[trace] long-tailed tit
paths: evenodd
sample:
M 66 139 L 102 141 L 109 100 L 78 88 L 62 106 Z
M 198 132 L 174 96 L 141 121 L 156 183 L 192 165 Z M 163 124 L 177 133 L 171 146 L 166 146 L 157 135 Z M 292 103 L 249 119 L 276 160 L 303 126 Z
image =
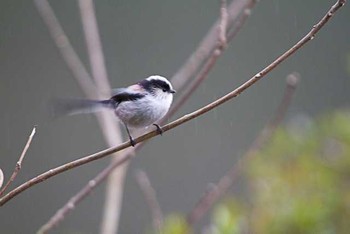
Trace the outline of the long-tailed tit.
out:
M 60 115 L 64 114 L 73 115 L 71 114 L 90 113 L 100 111 L 106 109 L 112 110 L 118 118 L 125 126 L 131 145 L 136 145 L 130 133 L 129 128 L 140 128 L 155 125 L 161 134 L 162 130 L 156 122 L 165 116 L 169 109 L 173 99 L 173 94 L 176 92 L 169 81 L 165 77 L 154 75 L 126 88 L 122 88 L 113 90 L 112 97 L 106 100 L 92 100 L 82 99 L 62 100 L 54 102 L 54 111 Z

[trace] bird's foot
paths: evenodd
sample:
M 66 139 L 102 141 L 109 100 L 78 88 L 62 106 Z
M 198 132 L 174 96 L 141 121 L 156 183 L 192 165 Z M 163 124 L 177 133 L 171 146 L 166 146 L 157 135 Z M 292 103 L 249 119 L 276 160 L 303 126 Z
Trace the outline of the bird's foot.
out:
M 162 129 L 158 124 L 152 124 L 157 128 L 157 132 L 161 135 L 162 135 L 164 131 Z
M 129 137 L 130 143 L 134 148 L 136 144 L 136 143 L 134 139 L 130 136 Z

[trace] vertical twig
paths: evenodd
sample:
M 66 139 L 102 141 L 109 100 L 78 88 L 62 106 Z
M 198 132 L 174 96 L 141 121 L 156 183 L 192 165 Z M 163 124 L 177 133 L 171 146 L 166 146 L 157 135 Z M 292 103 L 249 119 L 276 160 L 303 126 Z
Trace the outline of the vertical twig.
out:
M 30 146 L 36 132 L 36 126 L 34 126 L 31 133 L 23 150 L 18 161 L 17 162 L 14 170 L 10 178 L 5 185 L 1 190 L 0 192 L 0 196 L 4 193 L 9 186 L 15 179 L 21 169 L 23 160 Z M 0 187 L 1 189 L 1 185 Z
M 289 74 L 286 79 L 286 86 L 285 90 L 284 95 L 279 105 L 276 110 L 274 115 L 270 122 L 268 123 L 255 140 L 246 153 L 246 155 L 253 155 L 256 153 L 255 152 L 259 151 L 264 144 L 270 139 L 277 128 L 285 117 L 285 115 L 290 105 L 290 103 L 294 95 L 295 91 L 295 90 L 300 79 L 300 74 L 296 72 L 292 72 L 294 73 Z
M 217 41 L 216 46 L 212 53 L 210 54 L 208 59 L 200 69 L 198 73 L 191 83 L 189 87 L 185 90 L 180 99 L 175 103 L 171 109 L 167 114 L 163 120 L 163 122 L 175 114 L 179 109 L 189 98 L 200 85 L 207 77 L 209 73 L 216 63 L 217 60 L 227 45 L 226 33 L 228 24 L 227 19 L 228 14 L 227 10 L 226 1 L 222 0 L 221 5 L 220 14 L 220 18 L 219 23 L 217 27 L 218 31 L 217 36 L 218 40 Z
M 150 182 L 150 181 L 147 175 L 144 171 L 140 170 L 136 173 L 136 179 L 138 183 L 140 188 L 143 193 L 149 207 L 152 215 L 153 227 L 156 232 L 159 233 L 161 229 L 163 221 L 163 216 L 160 205 L 159 204 L 157 200 L 156 193 Z
M 109 82 L 105 65 L 103 52 L 99 34 L 98 26 L 97 24 L 94 6 L 92 0 L 78 0 L 80 10 L 83 28 L 87 46 L 92 74 L 98 89 L 102 91 L 108 95 L 111 89 Z
M 108 78 L 104 60 L 103 51 L 99 34 L 97 19 L 95 13 L 95 8 L 92 0 L 78 0 L 84 32 L 93 76 L 97 87 L 105 93 L 110 93 L 111 89 Z M 108 177 L 108 181 L 106 187 L 106 192 L 103 216 L 102 220 L 100 233 L 107 234 L 112 234 L 117 233 L 118 229 L 119 219 L 121 211 L 121 206 L 124 184 L 124 180 L 128 165 L 126 164 L 116 170 Z M 122 140 L 120 130 L 117 126 L 114 115 L 113 117 L 111 113 L 101 113 L 100 116 L 99 121 L 106 140 L 110 146 L 121 144 Z M 117 153 L 112 157 L 112 162 L 117 158 L 119 153 Z
M 252 1 L 248 2 L 245 8 L 235 22 L 235 23 L 234 27 L 229 28 L 227 39 L 229 42 L 233 38 L 235 37 L 242 27 L 251 14 L 252 10 L 255 6 L 258 1 L 259 0 L 250 0 Z
M 235 163 L 233 167 L 222 177 L 214 188 L 204 194 L 198 201 L 195 206 L 187 216 L 187 222 L 192 225 L 200 220 L 207 212 L 214 203 L 230 188 L 237 177 L 240 173 L 243 168 L 244 163 L 251 159 L 255 154 L 273 135 L 279 125 L 284 118 L 291 101 L 295 92 L 296 86 L 298 82 L 299 78 L 299 74 L 293 73 L 288 75 L 286 81 L 286 86 L 284 94 L 282 99 L 276 110 L 272 119 L 264 128 L 246 152 L 239 161 Z
M 186 61 L 184 64 L 174 75 L 171 80 L 174 87 L 178 90 L 182 88 L 186 84 L 190 77 L 198 71 L 203 63 L 210 57 L 210 55 L 217 45 L 218 33 L 217 34 L 218 27 L 222 19 L 218 19 L 216 23 L 213 25 L 209 31 L 204 37 L 196 49 Z M 238 18 L 241 13 L 246 7 L 251 2 L 257 0 L 234 0 L 227 8 L 227 28 L 230 28 L 234 21 Z

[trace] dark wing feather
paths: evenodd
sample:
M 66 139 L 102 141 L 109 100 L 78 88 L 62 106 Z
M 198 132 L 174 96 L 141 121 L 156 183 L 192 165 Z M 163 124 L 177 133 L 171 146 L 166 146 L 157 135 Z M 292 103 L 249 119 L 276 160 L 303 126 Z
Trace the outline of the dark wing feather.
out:
M 112 101 L 116 104 L 118 105 L 119 104 L 122 102 L 129 101 L 134 101 L 139 99 L 145 96 L 145 94 L 139 93 L 132 93 L 124 91 L 120 91 L 122 92 L 117 93 L 109 99 Z

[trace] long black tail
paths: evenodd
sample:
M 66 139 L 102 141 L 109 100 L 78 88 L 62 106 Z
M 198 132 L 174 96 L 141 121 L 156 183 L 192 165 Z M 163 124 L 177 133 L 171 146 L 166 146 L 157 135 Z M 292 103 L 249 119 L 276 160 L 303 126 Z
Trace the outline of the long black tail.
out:
M 107 109 L 112 109 L 113 107 L 111 100 L 98 100 L 78 99 L 56 99 L 52 100 L 49 106 L 51 116 L 55 118 L 66 115 L 72 115 L 79 114 L 92 113 L 100 111 Z

